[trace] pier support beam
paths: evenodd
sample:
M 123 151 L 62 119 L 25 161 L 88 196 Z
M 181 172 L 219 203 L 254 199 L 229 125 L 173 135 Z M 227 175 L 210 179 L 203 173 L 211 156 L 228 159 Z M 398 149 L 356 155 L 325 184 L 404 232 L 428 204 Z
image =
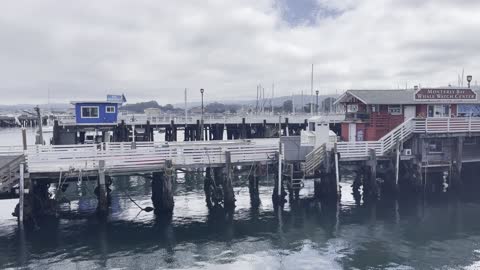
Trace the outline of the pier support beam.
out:
M 152 197 L 151 197 L 155 210 L 154 209 L 155 214 L 165 214 L 169 215 L 173 214 L 174 205 L 173 190 L 173 181 L 175 169 L 174 168 L 171 160 L 165 160 L 165 172 L 154 172 L 152 182 Z
M 99 161 L 98 182 L 98 203 L 97 210 L 101 213 L 105 213 L 109 210 L 108 209 L 107 190 L 106 185 L 105 171 L 104 166 L 105 168 L 105 163 L 104 159 Z
M 368 179 L 364 183 L 364 199 L 378 199 L 379 193 L 377 181 L 377 162 L 376 153 L 374 149 L 369 149 L 369 160 L 367 161 L 367 165 L 370 169 L 368 175 Z
M 225 151 L 225 158 L 226 162 L 224 183 L 223 187 L 224 201 L 224 207 L 227 209 L 233 209 L 235 206 L 235 199 L 232 182 L 233 176 L 231 160 L 231 153 L 227 151 L 226 153 Z
M 277 160 L 277 164 L 274 168 L 274 188 L 272 196 L 272 199 L 274 206 L 283 206 L 286 201 L 285 198 L 287 194 L 284 187 L 281 174 L 282 170 L 282 165 L 281 160 L 280 153 L 276 152 L 275 155 L 275 159 Z
M 259 188 L 258 176 L 259 174 L 259 165 L 257 162 L 256 164 L 252 166 L 250 173 L 248 177 L 249 185 L 249 190 L 251 206 L 253 207 L 257 207 L 260 205 Z
M 321 168 L 319 174 L 316 175 L 320 178 L 314 181 L 314 197 L 320 200 L 335 201 L 339 199 L 340 197 L 339 183 L 340 179 L 339 170 L 337 170 L 338 160 L 338 155 L 335 151 L 331 151 L 326 154 L 324 163 Z
M 216 186 L 213 179 L 211 169 L 212 168 L 208 167 L 206 169 L 204 181 L 204 189 L 206 204 L 209 209 L 212 209 L 216 204 L 217 203 L 215 194 L 216 192 Z
M 452 188 L 457 190 L 461 190 L 463 185 L 462 178 L 461 178 L 463 159 L 463 148 L 464 138 L 462 137 L 458 137 L 454 142 L 453 161 L 451 173 L 452 173 Z
M 242 118 L 241 129 L 241 133 L 240 138 L 242 139 L 246 139 L 246 125 L 245 118 Z

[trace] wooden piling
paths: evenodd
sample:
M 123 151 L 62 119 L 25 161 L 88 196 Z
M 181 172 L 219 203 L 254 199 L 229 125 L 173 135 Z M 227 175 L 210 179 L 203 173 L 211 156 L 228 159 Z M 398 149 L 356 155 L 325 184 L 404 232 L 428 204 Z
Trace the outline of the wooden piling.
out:
M 369 176 L 367 183 L 364 183 L 365 191 L 364 196 L 373 199 L 377 199 L 379 194 L 378 192 L 377 177 L 377 160 L 376 153 L 375 149 L 369 149 L 369 160 L 367 161 L 367 165 L 368 165 L 370 169 Z
M 241 128 L 241 132 L 240 137 L 242 139 L 246 139 L 246 123 L 245 118 L 242 118 Z
M 281 155 L 278 151 L 275 154 L 275 159 L 278 163 L 273 167 L 275 167 L 274 174 L 274 188 L 272 196 L 272 201 L 274 205 L 279 206 L 283 206 L 286 201 L 285 198 L 286 194 L 283 183 L 281 173 L 282 175 L 282 164 Z
M 106 188 L 105 173 L 105 163 L 104 159 L 99 161 L 98 180 L 98 193 L 99 191 L 98 198 L 98 205 L 97 209 L 98 211 L 103 213 L 107 212 L 108 208 L 107 192 Z
M 254 207 L 258 207 L 260 204 L 259 189 L 258 174 L 259 176 L 258 170 L 259 172 L 259 163 L 257 163 L 252 166 L 250 173 L 248 177 L 249 183 L 249 190 L 251 206 Z
M 22 140 L 23 150 L 27 150 L 27 140 L 26 129 L 24 128 L 22 128 Z
M 456 137 L 458 138 L 454 139 L 453 144 L 454 150 L 452 154 L 452 171 L 451 169 L 452 188 L 458 190 L 462 188 L 463 184 L 461 174 L 462 174 L 463 160 L 463 151 L 464 137 Z
M 225 153 L 225 176 L 223 188 L 224 200 L 224 207 L 227 208 L 231 209 L 235 207 L 235 194 L 234 196 L 233 186 L 232 182 L 233 178 L 231 158 L 231 154 L 228 150 Z
M 174 173 L 175 171 L 171 160 L 165 160 L 165 172 L 154 172 L 152 182 L 152 200 L 156 214 L 163 214 L 172 215 L 174 207 L 173 188 Z
M 19 187 L 19 212 L 18 219 L 20 223 L 23 223 L 24 219 L 24 202 L 25 184 L 24 186 L 25 180 L 24 176 L 25 168 L 25 164 L 23 161 L 20 165 L 19 172 L 20 172 Z

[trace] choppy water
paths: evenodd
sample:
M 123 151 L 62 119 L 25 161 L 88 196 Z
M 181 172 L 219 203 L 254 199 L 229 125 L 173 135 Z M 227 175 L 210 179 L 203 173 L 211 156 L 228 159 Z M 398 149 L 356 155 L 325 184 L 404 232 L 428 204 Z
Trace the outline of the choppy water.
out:
M 51 269 L 265 269 L 480 269 L 480 200 L 411 201 L 407 202 L 381 201 L 374 205 L 357 205 L 350 194 L 349 183 L 342 183 L 342 201 L 337 205 L 324 205 L 305 199 L 294 205 L 287 204 L 282 212 L 274 209 L 271 203 L 271 180 L 265 179 L 261 184 L 260 194 L 262 203 L 258 209 L 250 207 L 248 189 L 242 181 L 236 188 L 237 206 L 232 216 L 207 211 L 202 190 L 202 179 L 198 178 L 176 185 L 174 215 L 171 221 L 156 217 L 151 213 L 142 212 L 128 199 L 127 193 L 142 206 L 151 206 L 149 181 L 139 177 L 117 179 L 114 184 L 111 213 L 106 220 L 95 216 L 96 199 L 93 194 L 94 185 L 86 183 L 72 183 L 67 190 L 67 196 L 72 202 L 61 205 L 58 219 L 39 221 L 36 230 L 20 230 L 15 219 L 10 215 L 17 200 L 0 200 L 0 268 Z M 313 186 L 309 183 L 302 192 L 302 198 L 313 193 Z

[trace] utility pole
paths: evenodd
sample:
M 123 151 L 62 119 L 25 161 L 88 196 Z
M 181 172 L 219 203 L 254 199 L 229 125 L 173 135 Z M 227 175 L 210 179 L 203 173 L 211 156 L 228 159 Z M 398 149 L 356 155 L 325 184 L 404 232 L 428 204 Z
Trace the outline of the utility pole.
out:
M 274 106 L 273 104 L 274 94 L 274 81 L 272 84 L 272 92 L 271 107 L 271 112 L 273 116 L 274 108 L 273 110 Z
M 310 111 L 312 116 L 314 115 L 313 104 L 313 78 L 314 66 L 312 62 L 311 73 L 311 94 Z
M 204 139 L 204 103 L 203 99 L 204 89 L 202 89 L 204 88 L 200 89 L 201 97 L 201 122 L 200 124 L 201 128 L 200 136 L 202 142 Z
M 295 114 L 295 97 L 293 93 L 292 94 L 292 112 L 294 116 Z
M 259 97 L 259 85 L 257 85 L 257 94 L 256 103 L 255 114 L 258 114 Z
M 304 100 L 304 92 L 302 89 L 301 93 L 301 97 L 302 101 L 301 106 L 302 104 L 301 108 L 301 112 L 304 113 L 304 105 L 305 107 Z
M 184 92 L 185 112 L 185 129 L 187 126 L 187 120 L 188 116 L 187 105 L 187 89 L 186 87 Z

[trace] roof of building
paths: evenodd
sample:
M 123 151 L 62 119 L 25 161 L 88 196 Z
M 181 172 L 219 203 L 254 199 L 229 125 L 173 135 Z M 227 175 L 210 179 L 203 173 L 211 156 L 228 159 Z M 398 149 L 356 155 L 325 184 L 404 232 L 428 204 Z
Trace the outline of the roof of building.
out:
M 96 100 L 98 101 L 71 101 L 70 103 L 73 105 L 81 103 L 84 104 L 82 103 L 97 104 L 119 104 L 118 102 L 104 101 L 100 101 Z
M 335 103 L 345 103 L 350 101 L 352 97 L 353 97 L 365 104 L 380 104 L 384 105 L 403 104 L 417 104 L 436 103 L 434 102 L 428 102 L 421 100 L 415 100 L 414 95 L 416 91 L 414 89 L 400 90 L 348 90 L 337 99 Z M 479 95 L 480 97 L 480 91 L 475 89 L 474 91 L 477 93 L 477 99 L 468 101 L 450 101 L 447 103 L 477 104 L 480 104 Z M 440 99 L 438 103 L 443 103 Z

